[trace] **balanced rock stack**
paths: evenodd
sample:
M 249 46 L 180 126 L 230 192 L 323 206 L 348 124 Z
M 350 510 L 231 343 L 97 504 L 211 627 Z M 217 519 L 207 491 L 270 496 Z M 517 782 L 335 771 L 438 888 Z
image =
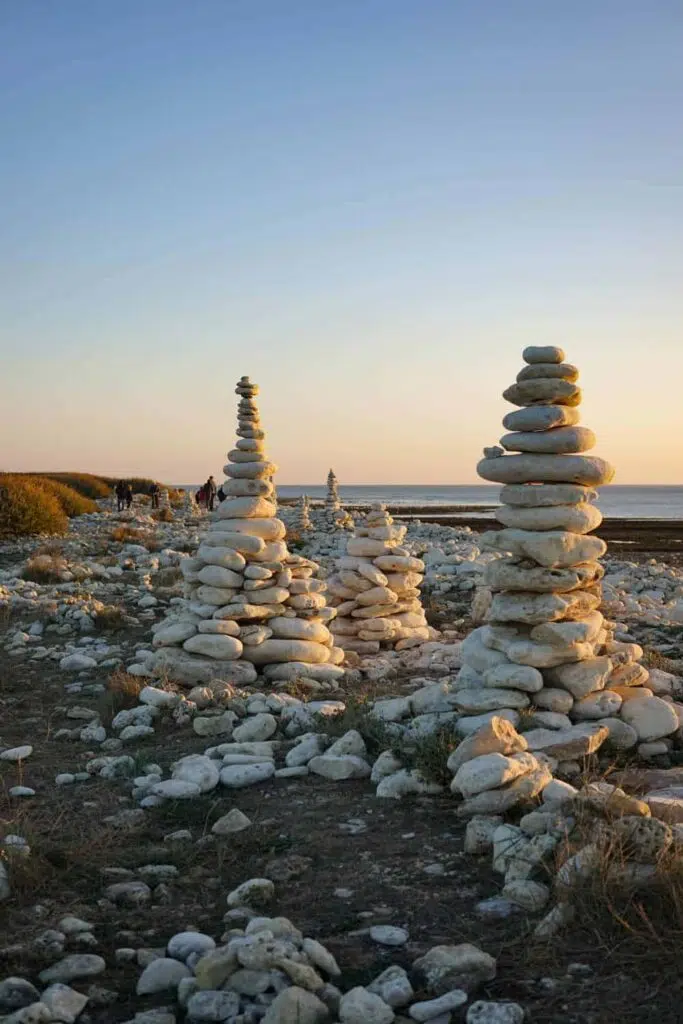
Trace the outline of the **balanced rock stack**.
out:
M 310 506 L 308 496 L 304 494 L 300 498 L 298 505 L 295 527 L 299 533 L 303 533 L 312 530 L 312 523 L 310 517 Z
M 190 489 L 186 489 L 184 492 L 183 505 L 183 511 L 186 516 L 191 516 L 193 517 L 199 515 L 200 509 Z
M 627 748 L 640 743 L 641 754 L 665 753 L 668 745 L 661 740 L 678 729 L 674 708 L 647 689 L 648 671 L 638 663 L 643 651 L 635 644 L 615 642 L 612 627 L 600 613 L 602 567 L 598 560 L 606 552 L 606 542 L 591 534 L 603 520 L 593 502 L 597 485 L 609 483 L 614 471 L 604 460 L 584 454 L 596 444 L 594 432 L 578 424 L 581 392 L 577 385 L 578 369 L 564 362 L 563 350 L 553 347 L 530 347 L 522 353 L 526 365 L 503 397 L 520 408 L 504 417 L 501 448 L 486 449 L 477 471 L 484 479 L 503 484 L 497 518 L 504 528 L 481 535 L 480 544 L 503 554 L 486 567 L 485 582 L 492 595 L 485 625 L 473 631 L 463 643 L 463 666 L 456 681 L 458 710 L 467 714 L 496 713 L 517 724 L 517 711 L 534 706 L 533 729 L 525 735 L 531 752 L 545 751 L 564 761 L 592 751 L 608 740 L 616 747 Z
M 172 510 L 169 491 L 167 488 L 162 488 L 160 492 L 159 505 L 159 511 L 166 511 L 172 514 Z
M 354 524 L 353 519 L 344 509 L 341 502 L 339 494 L 337 477 L 332 469 L 330 468 L 327 479 L 327 493 L 325 501 L 325 519 L 329 530 L 340 529 L 354 529 Z
M 337 617 L 330 626 L 340 647 L 363 654 L 377 653 L 382 645 L 395 647 L 399 650 L 422 643 L 436 634 L 427 624 L 418 589 L 423 577 L 424 563 L 401 546 L 407 527 L 395 525 L 383 505 L 374 504 L 366 518 L 347 543 L 347 555 L 338 560 L 335 573 L 327 581 L 330 603 L 336 607 Z
M 211 523 L 195 556 L 180 563 L 185 581 L 186 608 L 179 618 L 161 624 L 154 637 L 154 645 L 161 648 L 155 667 L 166 666 L 170 676 L 193 682 L 217 677 L 238 682 L 254 681 L 257 666 L 268 679 L 288 679 L 303 676 L 326 682 L 342 676 L 343 650 L 336 648 L 327 624 L 337 613 L 326 606 L 324 582 L 313 577 L 318 565 L 287 550 L 284 523 L 275 517 L 272 477 L 277 467 L 265 455 L 265 438 L 255 400 L 258 389 L 246 376 L 238 382 L 238 439 L 235 449 L 229 452 L 223 491 L 227 496 L 210 516 Z M 182 641 L 182 653 L 172 648 Z

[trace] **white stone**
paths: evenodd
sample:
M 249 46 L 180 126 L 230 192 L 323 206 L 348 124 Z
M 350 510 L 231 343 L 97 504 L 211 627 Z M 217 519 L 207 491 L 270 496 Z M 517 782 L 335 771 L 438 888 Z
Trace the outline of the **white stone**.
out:
M 450 1013 L 465 1004 L 468 998 L 467 993 L 460 989 L 454 989 L 435 999 L 413 1003 L 409 1010 L 409 1014 L 412 1019 L 419 1022 L 428 1022 L 445 1015 L 447 1020 L 451 1020 Z
M 30 757 L 33 752 L 33 747 L 27 743 L 26 745 L 18 746 L 13 748 L 9 748 L 0 753 L 0 761 L 13 762 L 17 762 L 22 761 Z
M 229 908 L 258 905 L 272 901 L 275 893 L 275 885 L 270 879 L 257 877 L 246 881 L 228 894 L 227 899 L 227 904 Z
M 405 945 L 409 936 L 407 931 L 401 928 L 388 925 L 377 925 L 370 928 L 370 935 L 371 939 L 381 945 L 393 947 Z
M 368 777 L 371 773 L 370 765 L 362 758 L 354 755 L 345 755 L 337 756 L 325 754 L 313 758 L 308 764 L 309 771 L 328 779 L 333 780 Z
M 466 1024 L 522 1024 L 525 1014 L 524 1009 L 516 1003 L 508 1002 L 497 1002 L 477 1001 L 470 1006 L 467 1012 Z
M 160 797 L 164 799 L 192 799 L 199 796 L 202 791 L 197 783 L 178 779 L 173 779 L 155 783 L 150 790 L 150 795 Z
M 506 414 L 502 422 L 505 429 L 511 431 L 545 431 L 574 425 L 578 423 L 580 417 L 579 410 L 574 407 L 559 405 L 535 405 L 527 408 L 522 408 Z
M 160 958 L 149 963 L 138 980 L 136 990 L 137 995 L 150 995 L 169 990 L 175 990 L 181 980 L 192 976 L 191 972 L 185 964 L 174 958 Z
M 306 664 L 323 664 L 329 660 L 329 649 L 321 644 L 306 640 L 286 639 L 270 639 L 256 647 L 245 650 L 243 658 L 256 665 L 267 665 L 271 663 L 302 662 Z
M 89 997 L 64 984 L 56 983 L 46 988 L 41 997 L 41 1001 L 49 1010 L 51 1015 L 49 1019 L 57 1021 L 61 1024 L 74 1024 L 88 1002 Z
M 237 637 L 221 634 L 197 634 L 184 642 L 183 647 L 188 652 L 219 660 L 238 660 L 243 652 L 243 645 Z
M 478 756 L 466 762 L 459 767 L 452 782 L 452 790 L 460 792 L 467 798 L 487 790 L 494 789 L 506 784 L 519 776 L 526 774 L 538 768 L 538 760 L 526 751 L 508 756 L 498 753 L 489 753 Z
M 248 718 L 239 726 L 233 730 L 233 739 L 237 742 L 257 742 L 267 740 L 277 731 L 277 720 L 273 715 L 266 713 L 261 713 Z
M 350 730 L 330 745 L 327 751 L 327 755 L 337 756 L 352 755 L 364 757 L 367 752 L 365 743 L 360 733 L 355 730 Z
M 259 764 L 235 765 L 223 767 L 220 772 L 220 780 L 222 784 L 230 788 L 243 788 L 269 779 L 274 775 L 275 767 L 272 761 L 265 761 Z
M 500 443 L 507 451 L 526 452 L 548 454 L 568 454 L 581 453 L 594 447 L 597 440 L 593 431 L 588 428 L 580 426 L 564 426 L 544 431 L 520 432 L 509 433 L 502 437 Z
M 503 664 L 483 672 L 483 682 L 486 687 L 500 688 L 505 689 L 509 688 L 531 693 L 535 693 L 543 688 L 543 677 L 539 670 L 529 666 L 510 664 Z
M 182 758 L 173 766 L 172 775 L 173 780 L 179 780 L 195 784 L 202 793 L 209 792 L 216 788 L 219 782 L 219 768 L 214 760 L 201 754 L 191 754 Z
M 342 1024 L 391 1024 L 395 1018 L 394 1010 L 378 996 L 361 987 L 357 987 L 345 993 L 341 998 L 339 1010 L 339 1019 Z
M 492 482 L 507 484 L 511 483 L 548 482 L 575 483 L 587 486 L 600 486 L 610 482 L 614 474 L 613 468 L 605 461 L 595 456 L 575 455 L 549 455 L 525 453 L 494 458 L 484 458 L 477 465 L 477 472 L 484 479 Z
M 565 530 L 582 535 L 595 530 L 602 523 L 602 514 L 595 506 L 588 504 L 579 505 L 558 505 L 535 508 L 524 508 L 503 506 L 496 511 L 496 519 L 506 527 L 528 530 Z
M 563 568 L 598 559 L 605 553 L 607 546 L 600 538 L 563 531 L 554 531 L 538 532 L 505 528 L 499 531 L 483 533 L 480 537 L 481 545 L 497 551 L 508 552 L 523 558 L 530 558 L 542 566 L 550 568 Z
M 647 742 L 671 735 L 679 729 L 678 717 L 672 705 L 658 697 L 651 697 L 642 697 L 627 701 L 622 705 L 620 714 L 622 719 L 634 728 L 641 742 Z

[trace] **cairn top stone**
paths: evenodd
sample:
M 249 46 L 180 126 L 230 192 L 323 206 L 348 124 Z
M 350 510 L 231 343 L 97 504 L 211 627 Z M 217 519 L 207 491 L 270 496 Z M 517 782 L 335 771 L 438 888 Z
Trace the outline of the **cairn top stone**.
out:
M 523 359 L 527 364 L 544 363 L 563 363 L 565 359 L 565 354 L 564 350 L 556 346 L 528 346 L 523 351 Z

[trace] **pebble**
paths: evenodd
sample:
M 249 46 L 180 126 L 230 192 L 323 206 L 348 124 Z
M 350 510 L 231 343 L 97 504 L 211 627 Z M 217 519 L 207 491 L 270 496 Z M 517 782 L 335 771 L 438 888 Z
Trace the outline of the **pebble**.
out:
M 93 954 L 71 954 L 50 967 L 40 972 L 39 977 L 42 983 L 59 982 L 66 983 L 70 981 L 95 976 L 102 973 L 106 968 L 106 962 L 101 956 Z
M 377 925 L 370 928 L 370 935 L 372 940 L 382 945 L 394 947 L 404 945 L 408 940 L 409 935 L 407 931 L 401 928 L 388 925 Z
M 178 959 L 166 958 L 159 958 L 148 964 L 139 978 L 136 988 L 137 995 L 151 995 L 168 990 L 175 990 L 182 979 L 191 977 L 192 973 L 187 966 Z
M 0 755 L 0 761 L 15 762 L 24 760 L 29 757 L 33 752 L 33 747 L 30 745 L 24 745 L 4 750 Z

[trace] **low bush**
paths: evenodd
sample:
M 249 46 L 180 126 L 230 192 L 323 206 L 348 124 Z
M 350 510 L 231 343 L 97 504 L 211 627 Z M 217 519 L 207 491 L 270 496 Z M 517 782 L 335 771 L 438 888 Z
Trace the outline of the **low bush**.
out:
M 62 557 L 45 553 L 35 555 L 28 560 L 21 574 L 24 579 L 39 583 L 52 583 L 61 582 L 62 574 L 67 568 L 66 560 Z
M 159 510 L 152 513 L 154 519 L 159 522 L 166 522 L 164 523 L 172 522 L 174 518 L 172 510 L 168 508 L 164 508 Z
M 96 612 L 94 618 L 96 628 L 105 631 L 117 631 L 126 627 L 127 623 L 126 611 L 122 606 L 108 605 Z
M 27 476 L 8 474 L 0 474 L 0 537 L 6 538 L 28 536 L 41 533 L 62 534 L 67 530 L 68 520 L 58 500 L 35 480 Z
M 44 473 L 32 474 L 30 476 L 51 480 L 69 487 L 81 495 L 92 500 L 109 497 L 112 489 L 106 479 L 92 474 L 63 472 L 48 472 Z
M 98 506 L 94 501 L 71 487 L 47 477 L 43 478 L 35 477 L 36 482 L 45 490 L 56 498 L 66 516 L 70 518 L 98 511 Z

